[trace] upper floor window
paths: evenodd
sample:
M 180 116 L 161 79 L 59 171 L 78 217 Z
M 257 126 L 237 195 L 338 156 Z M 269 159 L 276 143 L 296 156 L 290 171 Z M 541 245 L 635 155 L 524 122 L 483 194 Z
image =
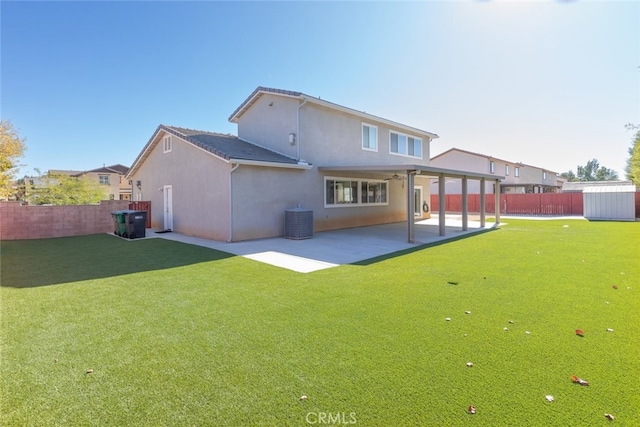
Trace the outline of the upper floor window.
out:
M 507 165 L 509 164 L 505 165 L 505 176 L 508 176 L 509 174 L 509 165 Z
M 520 169 L 519 167 L 515 167 L 514 170 L 514 175 L 515 177 L 519 177 L 520 175 Z
M 363 123 L 362 126 L 362 148 L 366 150 L 377 151 L 377 127 L 375 126 Z
M 356 206 L 376 204 L 387 204 L 387 182 L 378 180 L 360 180 L 349 178 L 331 178 L 327 177 L 325 180 L 325 206 Z
M 493 161 L 490 161 L 490 173 L 495 173 L 495 165 Z
M 163 139 L 163 151 L 164 153 L 169 152 L 172 150 L 172 143 L 171 136 L 165 136 Z
M 108 185 L 110 184 L 109 179 L 109 175 L 99 175 L 99 183 L 101 184 Z
M 546 180 L 547 178 L 547 172 L 545 171 L 543 171 L 543 180 Z
M 390 132 L 390 153 L 413 157 L 422 158 L 422 140 L 419 138 L 395 132 Z

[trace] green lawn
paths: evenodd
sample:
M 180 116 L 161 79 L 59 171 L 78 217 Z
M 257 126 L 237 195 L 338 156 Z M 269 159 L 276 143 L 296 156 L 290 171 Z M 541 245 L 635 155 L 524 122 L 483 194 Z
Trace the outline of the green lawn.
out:
M 0 426 L 105 426 L 252 425 L 295 426 L 316 425 L 409 426 L 413 425 L 556 426 L 609 425 L 604 413 L 614 413 L 616 425 L 640 426 L 640 223 L 592 222 L 573 220 L 532 221 L 507 219 L 508 224 L 494 231 L 362 265 L 347 265 L 304 275 L 204 248 L 158 239 L 127 241 L 106 235 L 31 241 L 1 242 Z M 572 374 L 589 381 L 589 387 L 572 383 Z M 474 416 L 466 412 L 470 404 L 478 409 Z M 575 336 L 578 328 L 584 330 L 584 337 Z

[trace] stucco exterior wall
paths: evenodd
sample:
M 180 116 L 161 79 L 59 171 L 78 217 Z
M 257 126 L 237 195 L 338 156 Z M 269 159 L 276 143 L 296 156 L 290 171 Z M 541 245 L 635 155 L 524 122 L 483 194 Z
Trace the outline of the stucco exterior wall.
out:
M 299 139 L 301 159 L 309 161 L 318 166 L 332 166 L 412 164 L 429 165 L 429 143 L 428 136 L 420 133 L 411 133 L 397 128 L 393 128 L 381 122 L 326 108 L 315 104 L 307 103 L 301 108 L 300 129 Z M 390 153 L 390 134 L 392 130 L 403 134 L 412 136 L 422 139 L 422 156 L 418 158 L 399 155 Z M 362 127 L 363 123 L 377 126 L 377 151 L 366 150 L 362 148 Z
M 297 133 L 297 112 L 299 99 L 265 94 L 259 97 L 256 101 L 238 120 L 238 138 L 270 149 L 291 158 L 297 158 L 297 146 L 289 142 L 289 133 Z
M 406 181 L 396 180 L 388 180 L 388 205 L 375 205 L 325 206 L 325 177 L 362 179 L 367 180 L 383 179 L 382 177 L 369 174 L 339 173 L 325 174 L 314 168 L 310 170 L 295 170 L 241 165 L 232 175 L 233 197 L 233 240 L 238 241 L 259 238 L 282 236 L 284 232 L 284 222 L 285 210 L 295 208 L 300 204 L 302 208 L 312 210 L 314 218 L 314 232 L 402 221 L 406 221 Z M 427 178 L 416 178 L 416 186 L 423 186 L 423 200 L 429 201 L 428 182 Z
M 431 166 L 441 168 L 461 170 L 486 174 L 491 173 L 489 161 L 487 158 L 464 152 L 455 151 L 451 151 L 431 160 Z M 462 180 L 455 178 L 446 178 L 445 183 L 445 194 L 462 194 Z M 468 185 L 467 189 L 469 194 L 480 194 L 480 180 L 468 180 Z M 493 193 L 495 181 L 485 181 L 485 190 L 486 194 Z M 432 180 L 431 187 L 431 194 L 438 194 L 438 180 Z M 500 164 L 496 164 L 495 175 L 501 175 L 504 171 L 504 164 L 501 165 L 502 169 L 498 170 Z
M 173 230 L 186 235 L 192 235 L 224 241 L 228 239 L 230 222 L 229 197 L 229 176 L 231 164 L 172 135 L 172 148 L 170 152 L 163 153 L 162 137 L 167 134 L 160 132 L 147 158 L 131 178 L 133 182 L 133 200 L 150 200 L 153 205 L 151 223 L 152 228 L 164 228 L 164 186 L 172 185 Z M 136 181 L 141 182 L 141 189 L 137 188 Z

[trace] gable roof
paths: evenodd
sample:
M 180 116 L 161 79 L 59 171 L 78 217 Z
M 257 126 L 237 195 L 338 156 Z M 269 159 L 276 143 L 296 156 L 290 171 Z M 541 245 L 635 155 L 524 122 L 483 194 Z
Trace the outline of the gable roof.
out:
M 488 159 L 520 166 L 527 167 L 535 168 L 544 171 L 557 174 L 557 172 L 552 171 L 548 169 L 543 168 L 526 164 L 521 162 L 516 162 L 502 159 L 489 155 L 482 154 L 469 151 L 457 148 L 454 147 L 439 154 L 431 158 L 432 161 L 440 157 L 453 152 L 458 152 L 467 154 Z
M 440 137 L 436 134 L 426 131 L 399 123 L 383 118 L 337 104 L 323 100 L 317 97 L 310 96 L 300 92 L 258 86 L 253 92 L 229 117 L 229 121 L 233 123 L 237 123 L 239 118 L 264 94 L 272 94 L 280 96 L 291 97 L 326 107 L 335 110 L 355 115 L 364 119 L 381 123 L 413 133 L 425 135 L 430 139 L 435 139 Z
M 300 164 L 297 160 L 243 140 L 233 135 L 191 129 L 164 125 L 159 125 L 154 133 L 134 162 L 128 174 L 132 174 L 149 154 L 151 148 L 155 145 L 158 134 L 163 131 L 214 155 L 228 162 L 269 166 L 300 167 L 308 168 L 309 164 Z
M 85 171 L 75 173 L 73 176 L 80 176 L 87 173 L 114 173 L 124 175 L 129 171 L 129 168 L 125 166 L 120 164 L 108 166 L 103 166 L 103 167 Z

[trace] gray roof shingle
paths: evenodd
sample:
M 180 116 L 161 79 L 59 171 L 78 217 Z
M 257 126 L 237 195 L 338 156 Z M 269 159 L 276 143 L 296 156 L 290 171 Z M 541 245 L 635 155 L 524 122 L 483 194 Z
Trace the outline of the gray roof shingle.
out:
M 248 142 L 241 139 L 236 136 L 230 135 L 170 126 L 161 125 L 160 128 L 185 140 L 201 148 L 227 160 L 235 159 L 290 164 L 297 164 L 298 162 L 294 159 Z

